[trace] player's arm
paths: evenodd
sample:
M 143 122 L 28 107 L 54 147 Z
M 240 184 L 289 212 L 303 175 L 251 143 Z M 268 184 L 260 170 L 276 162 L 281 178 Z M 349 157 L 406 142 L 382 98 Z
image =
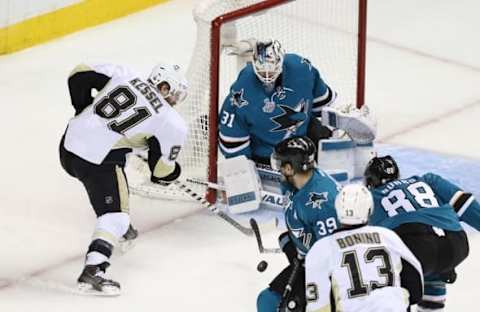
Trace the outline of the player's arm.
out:
M 222 153 L 226 158 L 230 158 L 241 155 L 245 155 L 247 158 L 251 158 L 250 135 L 240 108 L 235 107 L 232 103 L 235 101 L 234 96 L 234 91 L 231 91 L 229 95 L 225 100 L 219 115 L 219 146 Z
M 89 106 L 93 102 L 92 89 L 99 91 L 110 81 L 111 77 L 101 72 L 96 71 L 93 67 L 84 64 L 80 64 L 73 69 L 69 76 L 68 81 L 69 90 L 72 104 L 75 110 L 75 116 L 81 113 L 85 107 Z
M 288 231 L 281 233 L 278 239 L 280 248 L 286 256 L 289 262 L 289 263 L 293 263 L 293 260 L 298 258 L 298 253 L 296 248 L 290 236 Z
M 428 173 L 423 176 L 424 180 L 431 186 L 434 191 L 436 196 L 440 197 L 444 202 L 448 202 L 456 212 L 460 220 L 475 228 L 478 231 L 480 231 L 480 204 L 475 198 L 472 193 L 466 192 L 456 185 L 438 175 L 432 173 Z
M 312 68 L 311 70 L 314 77 L 314 91 L 313 89 L 314 98 L 312 106 L 312 110 L 313 114 L 317 117 L 321 117 L 321 111 L 323 107 L 330 106 L 336 101 L 337 94 L 333 89 L 324 82 L 320 75 L 318 70 L 314 67 L 310 65 Z
M 329 239 L 325 239 L 324 241 L 320 241 L 315 244 L 307 255 L 305 261 L 305 276 L 306 296 L 307 306 L 306 311 L 311 312 L 330 312 L 331 308 L 330 295 L 331 291 L 330 268 L 330 264 L 329 260 L 331 248 L 329 248 L 328 243 Z

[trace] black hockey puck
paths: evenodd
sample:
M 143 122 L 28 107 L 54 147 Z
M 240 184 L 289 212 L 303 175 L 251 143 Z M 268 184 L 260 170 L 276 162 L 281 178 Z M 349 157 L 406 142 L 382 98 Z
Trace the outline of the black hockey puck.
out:
M 262 272 L 263 272 L 267 269 L 268 265 L 269 264 L 265 261 L 263 260 L 259 262 L 257 266 L 257 271 Z

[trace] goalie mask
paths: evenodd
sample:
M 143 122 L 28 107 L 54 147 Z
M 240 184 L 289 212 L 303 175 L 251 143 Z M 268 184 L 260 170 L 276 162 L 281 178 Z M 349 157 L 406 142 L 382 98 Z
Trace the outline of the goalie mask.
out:
M 373 198 L 369 190 L 364 186 L 360 184 L 349 184 L 342 188 L 342 189 L 337 195 L 335 201 L 335 207 L 338 219 L 341 224 L 350 225 L 359 225 L 368 223 L 368 220 L 373 211 L 374 207 Z
M 184 101 L 187 95 L 188 86 L 188 82 L 184 76 L 180 71 L 180 67 L 177 65 L 172 65 L 161 63 L 154 67 L 147 81 L 160 92 L 163 98 L 171 105 L 175 105 Z
M 307 136 L 296 136 L 285 139 L 276 146 L 274 151 L 271 156 L 271 167 L 275 170 L 280 171 L 280 168 L 286 164 L 290 164 L 295 172 L 305 172 L 311 169 L 315 168 L 315 159 L 316 149 L 314 144 Z
M 277 40 L 268 40 L 266 41 L 258 41 L 254 50 L 253 59 L 253 68 L 256 75 L 260 81 L 267 85 L 272 85 L 276 80 L 282 72 L 283 68 L 284 52 L 280 44 Z
M 365 185 L 369 188 L 374 188 L 385 184 L 391 181 L 395 180 L 399 178 L 399 169 L 394 159 L 389 155 L 382 157 L 376 157 L 370 160 L 366 167 L 365 174 L 364 172 Z

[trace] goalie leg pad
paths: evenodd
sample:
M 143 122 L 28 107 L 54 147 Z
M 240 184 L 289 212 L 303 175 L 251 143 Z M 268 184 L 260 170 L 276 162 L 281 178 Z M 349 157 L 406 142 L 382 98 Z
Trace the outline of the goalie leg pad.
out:
M 351 179 L 363 177 L 365 168 L 367 164 L 376 154 L 373 143 L 368 143 L 360 144 L 348 139 L 327 139 L 319 141 L 318 158 L 317 164 L 319 168 L 330 174 L 337 182 L 342 183 L 350 181 Z
M 255 166 L 254 163 L 243 155 L 219 161 L 218 164 L 219 176 L 223 181 L 225 188 L 227 204 L 231 213 L 242 213 L 257 210 L 261 201 L 261 193 L 262 189 L 260 179 Z
M 374 147 L 373 142 L 369 143 L 361 144 L 357 143 L 354 152 L 354 156 L 355 160 L 354 165 L 354 178 L 363 178 L 366 167 L 368 163 L 372 158 L 376 157 L 377 154 Z
M 342 183 L 347 182 L 353 178 L 355 169 L 354 165 L 355 161 L 355 143 L 348 139 L 325 139 L 319 141 L 317 164 L 320 169 L 331 175 L 337 182 Z

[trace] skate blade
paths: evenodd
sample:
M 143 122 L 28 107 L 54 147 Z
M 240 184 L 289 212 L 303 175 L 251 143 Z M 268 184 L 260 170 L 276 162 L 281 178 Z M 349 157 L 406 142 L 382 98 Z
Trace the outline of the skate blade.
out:
M 116 287 L 108 286 L 104 286 L 101 291 L 99 291 L 93 288 L 93 286 L 87 283 L 78 283 L 78 290 L 81 294 L 85 295 L 104 296 L 112 297 L 115 296 L 119 296 L 121 293 L 120 289 Z

